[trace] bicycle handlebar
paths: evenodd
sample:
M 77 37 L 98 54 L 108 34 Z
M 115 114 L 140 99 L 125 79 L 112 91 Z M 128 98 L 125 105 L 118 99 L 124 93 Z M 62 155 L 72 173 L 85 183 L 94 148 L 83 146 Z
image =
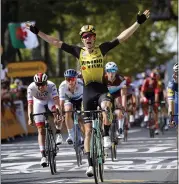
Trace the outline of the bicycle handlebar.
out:
M 152 104 L 150 100 L 147 102 L 151 105 L 156 104 L 165 104 L 166 102 L 165 101 L 157 102 L 152 102 Z
M 63 113 L 74 112 L 75 112 L 79 114 L 86 113 L 97 113 L 104 112 L 108 112 L 108 110 L 88 110 L 84 111 L 78 110 L 71 110 L 67 111 L 63 111 Z
M 31 112 L 30 117 L 30 118 L 33 123 L 33 117 L 37 116 L 42 115 L 46 117 L 52 113 L 52 114 L 60 112 L 58 110 L 57 111 L 45 112 L 33 114 Z

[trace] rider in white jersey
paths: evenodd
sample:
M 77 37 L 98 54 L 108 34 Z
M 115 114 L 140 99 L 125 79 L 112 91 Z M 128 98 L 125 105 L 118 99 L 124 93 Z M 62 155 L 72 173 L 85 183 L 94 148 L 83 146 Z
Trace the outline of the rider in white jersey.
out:
M 83 93 L 83 82 L 81 79 L 77 78 L 78 73 L 73 69 L 67 69 L 64 74 L 65 80 L 60 84 L 59 89 L 60 104 L 61 108 L 62 109 L 66 111 L 70 111 L 74 109 L 74 105 L 76 109 L 77 110 L 81 110 L 81 106 Z M 66 141 L 68 144 L 72 144 L 74 139 L 73 122 L 72 113 L 70 112 L 66 113 L 65 114 L 65 121 L 68 132 L 68 137 Z M 83 122 L 82 121 L 82 119 L 79 119 L 79 122 Z M 81 128 L 83 124 L 81 123 Z
M 50 111 L 54 111 L 57 109 L 61 110 L 60 109 L 58 92 L 55 84 L 47 79 L 48 78 L 46 74 L 44 73 L 39 73 L 34 76 L 34 82 L 33 82 L 28 86 L 27 90 L 28 110 L 28 118 L 29 116 L 28 124 L 32 126 L 33 122 L 31 122 L 30 115 L 32 113 L 36 114 L 37 113 L 41 113 L 46 111 L 47 106 Z M 42 155 L 41 161 L 41 165 L 44 166 L 48 163 L 47 162 L 44 144 L 45 146 L 45 128 L 44 130 L 45 119 L 43 115 L 33 117 L 38 130 L 38 140 L 40 151 Z M 57 114 L 54 114 L 54 123 L 56 123 L 57 132 L 56 130 L 57 136 L 56 141 L 57 145 L 62 143 L 62 138 L 60 132 L 60 130 L 57 125 Z

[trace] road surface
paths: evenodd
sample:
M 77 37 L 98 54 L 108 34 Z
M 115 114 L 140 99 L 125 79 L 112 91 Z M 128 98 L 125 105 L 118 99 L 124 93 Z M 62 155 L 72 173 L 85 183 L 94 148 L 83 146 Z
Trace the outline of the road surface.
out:
M 155 184 L 173 184 L 177 183 L 177 146 L 176 131 L 172 129 L 168 131 L 163 135 L 159 135 L 152 139 L 148 137 L 148 129 L 134 128 L 130 130 L 128 142 L 123 142 L 118 146 L 117 155 L 118 159 L 114 162 L 111 161 L 110 154 L 105 163 L 104 184 L 115 184 L 119 183 L 136 184 L 150 183 Z M 87 165 L 87 160 L 85 155 L 83 159 L 83 165 L 79 168 L 76 164 L 75 154 L 72 146 L 66 144 L 60 145 L 60 149 L 57 158 L 57 167 L 58 173 L 55 175 L 51 175 L 49 168 L 43 168 L 39 165 L 40 161 L 40 156 L 37 140 L 37 136 L 31 136 L 29 137 L 19 138 L 9 143 L 3 143 L 1 146 L 1 182 L 5 184 L 38 184 L 42 183 L 44 184 L 73 183 L 83 183 L 90 184 L 94 183 L 94 179 L 86 177 L 85 173 Z

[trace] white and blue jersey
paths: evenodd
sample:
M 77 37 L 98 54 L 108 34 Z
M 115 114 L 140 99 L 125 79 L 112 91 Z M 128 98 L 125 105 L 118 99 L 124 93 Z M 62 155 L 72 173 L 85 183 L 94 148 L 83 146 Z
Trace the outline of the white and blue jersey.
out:
M 178 115 L 178 83 L 177 83 L 173 80 L 171 81 L 169 81 L 167 89 L 168 99 L 169 100 L 173 100 L 174 102 L 174 114 L 177 115 Z M 174 119 L 177 124 L 178 124 L 178 116 L 175 116 Z
M 67 81 L 66 80 L 61 83 L 59 87 L 59 96 L 60 100 L 77 100 L 82 99 L 83 93 L 83 83 L 81 79 L 77 79 L 75 89 L 73 93 L 69 90 L 67 83 Z

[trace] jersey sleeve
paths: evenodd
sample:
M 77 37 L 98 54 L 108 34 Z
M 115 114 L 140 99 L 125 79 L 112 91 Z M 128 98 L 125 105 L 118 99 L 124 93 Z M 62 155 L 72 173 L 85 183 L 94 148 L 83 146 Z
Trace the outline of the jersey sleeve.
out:
M 58 97 L 59 96 L 58 93 L 57 88 L 55 84 L 52 84 L 51 88 L 51 92 L 52 98 Z
M 33 104 L 33 100 L 32 89 L 29 85 L 28 87 L 27 90 L 27 98 L 28 104 Z
M 141 90 L 142 92 L 146 92 L 148 87 L 148 81 L 145 79 L 142 85 Z
M 80 53 L 80 52 L 82 48 L 77 46 L 67 44 L 63 42 L 61 48 L 63 50 L 71 54 L 77 58 L 79 59 Z
M 167 88 L 167 92 L 168 100 L 174 100 L 174 93 L 175 95 L 174 90 L 174 84 L 171 80 L 168 84 Z
M 119 44 L 119 40 L 117 38 L 109 42 L 105 42 L 100 45 L 99 47 L 104 57 L 106 54 L 106 53 L 115 47 Z
M 65 96 L 65 84 L 63 82 L 59 87 L 59 96 L 60 100 L 65 100 L 66 99 Z

